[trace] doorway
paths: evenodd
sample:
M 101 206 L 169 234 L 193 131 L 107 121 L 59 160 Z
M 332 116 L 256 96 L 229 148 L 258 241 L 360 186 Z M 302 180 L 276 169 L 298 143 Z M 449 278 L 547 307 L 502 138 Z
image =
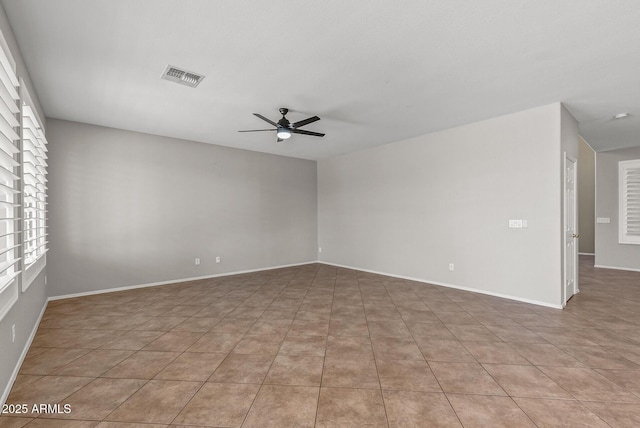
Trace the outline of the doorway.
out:
M 578 249 L 577 240 L 579 236 L 577 228 L 577 160 L 565 153 L 564 160 L 564 175 L 563 198 L 564 202 L 563 237 L 564 263 L 563 270 L 563 306 L 577 292 L 578 288 L 577 266 L 578 264 Z

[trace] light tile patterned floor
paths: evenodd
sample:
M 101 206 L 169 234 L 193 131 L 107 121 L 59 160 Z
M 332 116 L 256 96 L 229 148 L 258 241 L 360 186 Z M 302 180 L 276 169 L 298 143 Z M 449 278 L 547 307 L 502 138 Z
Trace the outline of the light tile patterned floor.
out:
M 640 426 L 640 273 L 593 269 L 593 258 L 582 257 L 580 271 L 581 290 L 562 311 L 467 292 L 322 265 L 313 265 L 50 302 L 7 403 L 71 404 L 69 414 L 35 414 L 0 417 L 0 427 L 156 427 L 179 426 L 235 427 L 481 427 Z

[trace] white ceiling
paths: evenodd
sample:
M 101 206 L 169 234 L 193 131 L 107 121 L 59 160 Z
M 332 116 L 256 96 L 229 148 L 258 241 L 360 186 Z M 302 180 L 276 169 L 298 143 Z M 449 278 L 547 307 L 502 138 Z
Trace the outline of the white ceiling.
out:
M 640 145 L 640 6 L 636 0 L 437 0 L 323 0 L 319 1 L 259 0 L 2 0 L 46 116 L 307 159 L 323 158 L 559 101 L 563 102 L 580 123 L 581 134 L 597 151 Z M 316 114 L 323 119 L 304 128 L 328 134 L 324 138 L 296 135 L 284 143 L 276 143 L 274 133 L 237 133 L 243 129 L 261 129 L 269 126 L 251 114 L 257 112 L 277 121 L 279 107 L 291 108 L 288 118 L 293 122 Z M 207 76 L 196 89 L 159 79 L 168 63 Z M 628 119 L 613 121 L 612 116 L 623 111 L 633 114 Z

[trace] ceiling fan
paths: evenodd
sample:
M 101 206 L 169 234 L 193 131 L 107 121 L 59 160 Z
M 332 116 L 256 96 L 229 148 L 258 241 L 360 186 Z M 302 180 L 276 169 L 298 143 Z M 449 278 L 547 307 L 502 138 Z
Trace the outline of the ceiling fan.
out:
M 244 130 L 237 132 L 250 132 L 273 131 L 277 131 L 277 142 L 280 142 L 291 137 L 292 134 L 301 134 L 322 137 L 326 134 L 303 130 L 298 128 L 320 120 L 319 116 L 315 116 L 296 122 L 292 123 L 285 117 L 289 110 L 286 108 L 280 108 L 279 110 L 282 115 L 282 117 L 277 123 L 257 113 L 252 114 L 274 126 L 276 128 L 270 129 Z

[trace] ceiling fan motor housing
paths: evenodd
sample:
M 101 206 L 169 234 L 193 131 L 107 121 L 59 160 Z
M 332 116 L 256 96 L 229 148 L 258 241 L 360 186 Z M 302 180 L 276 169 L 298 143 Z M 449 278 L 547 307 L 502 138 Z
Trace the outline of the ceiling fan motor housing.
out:
M 287 120 L 285 116 L 288 112 L 288 109 L 286 108 L 280 108 L 279 110 L 283 117 L 277 122 L 279 127 L 291 128 L 290 127 L 290 123 L 288 119 Z
M 283 118 L 278 121 L 278 126 L 281 127 L 290 128 L 290 123 L 287 119 L 283 117 Z

